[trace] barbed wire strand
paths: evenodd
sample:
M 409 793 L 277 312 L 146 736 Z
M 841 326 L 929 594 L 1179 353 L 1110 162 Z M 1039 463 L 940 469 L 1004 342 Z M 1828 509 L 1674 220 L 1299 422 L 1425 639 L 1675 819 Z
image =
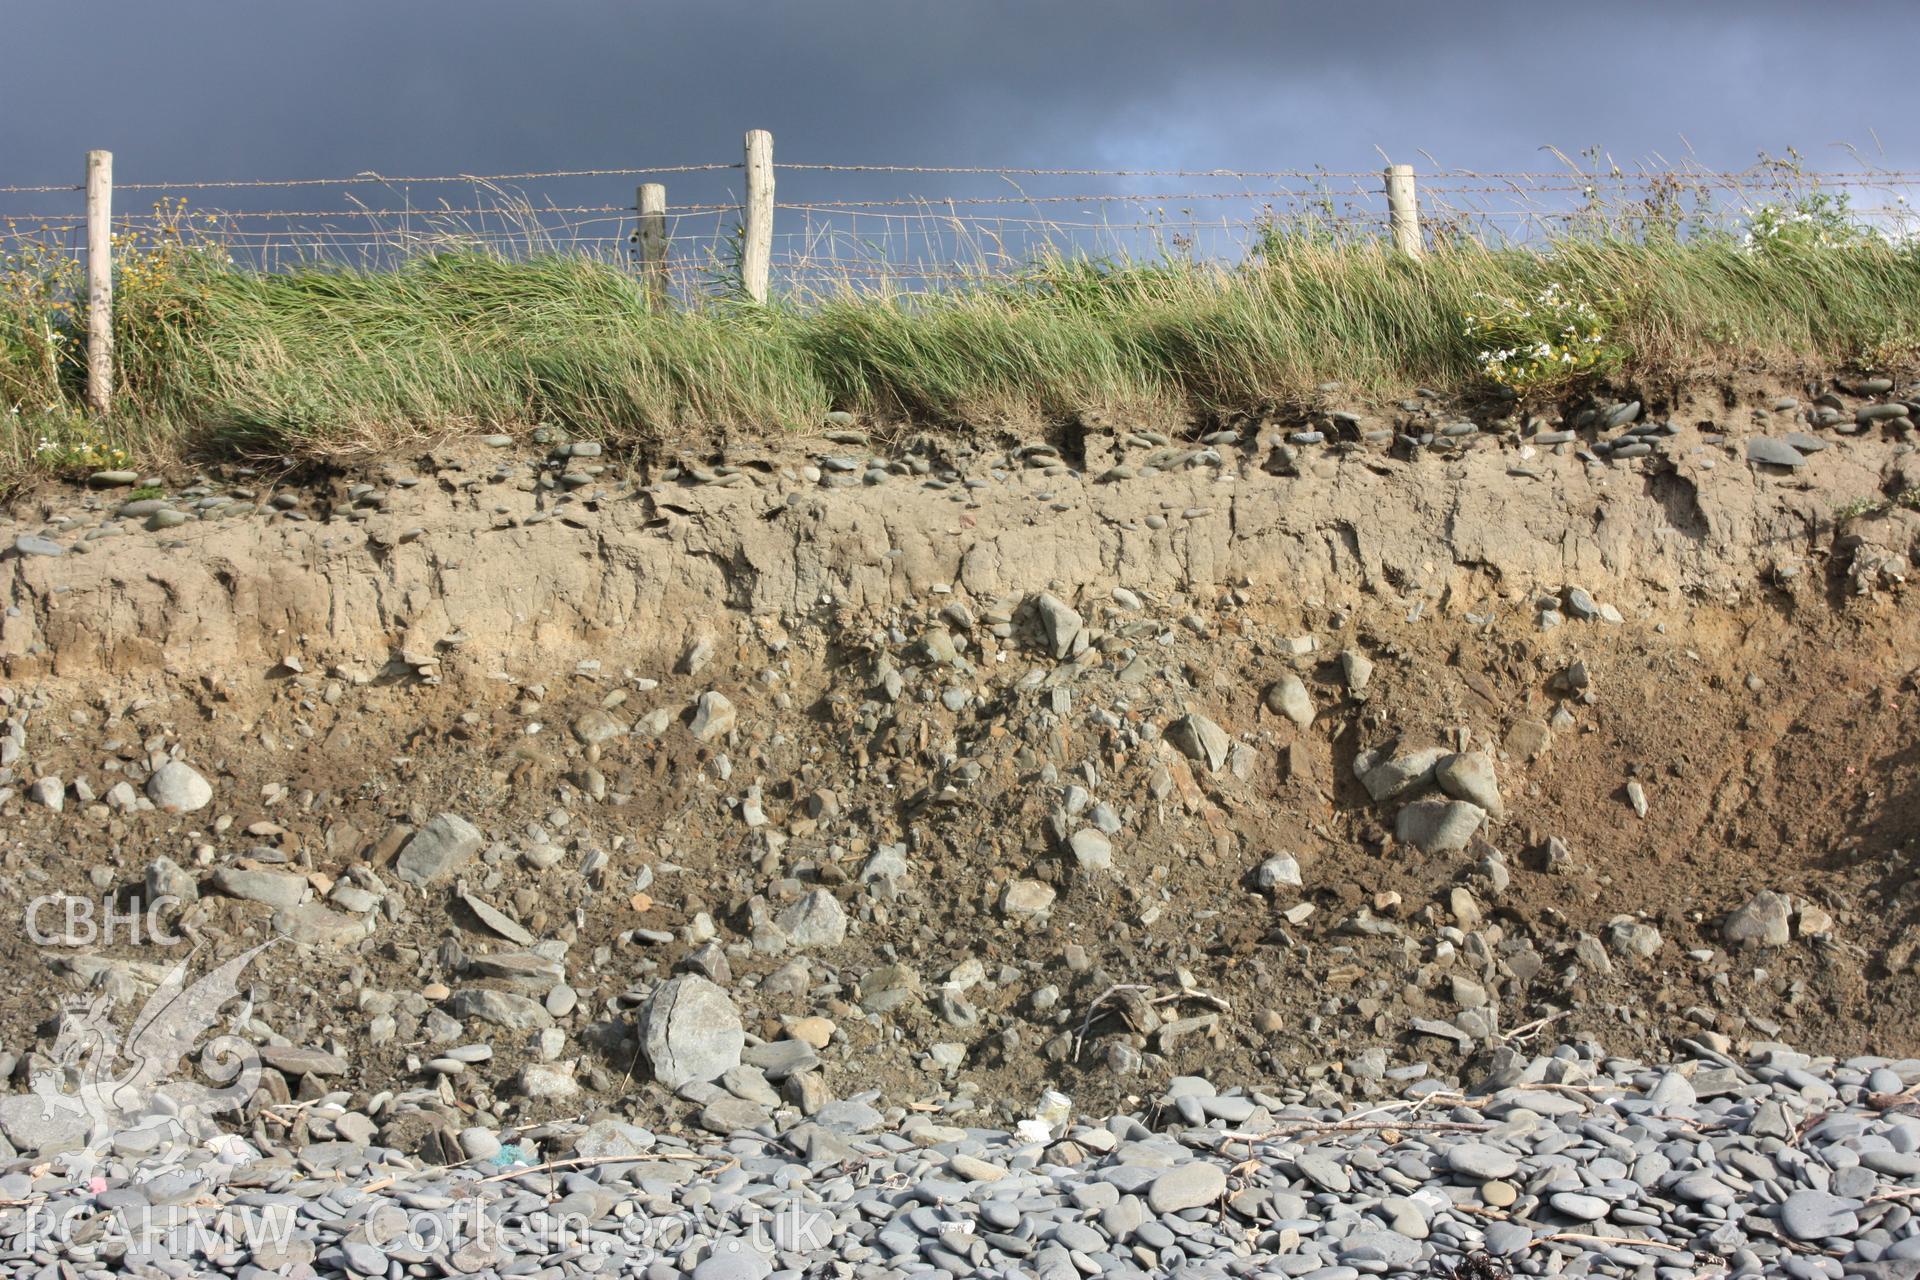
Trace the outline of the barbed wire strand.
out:
M 1687 185 L 1713 184 L 1774 185 L 1784 182 L 1817 182 L 1833 185 L 1869 185 L 1920 180 L 1920 171 L 1805 171 L 1758 167 L 1739 171 L 1692 170 L 1624 170 L 1589 174 L 1567 169 L 1543 171 L 1483 171 L 1467 169 L 1441 169 L 1415 175 L 1422 185 L 1456 178 L 1485 181 L 1628 185 L 1672 182 Z M 599 177 L 641 177 L 739 170 L 745 167 L 740 161 L 686 165 L 534 171 L 508 173 L 389 176 L 370 171 L 334 178 L 117 183 L 120 191 L 167 191 L 465 183 L 487 183 Z M 1289 170 L 1072 168 L 1058 167 L 863 165 L 779 162 L 774 168 L 800 172 L 1015 176 L 1168 177 L 1220 179 L 1380 180 L 1380 170 L 1343 171 L 1320 169 Z M 84 190 L 80 183 L 0 185 L 0 194 L 62 193 Z
M 777 162 L 773 167 L 803 171 L 1005 176 L 1102 176 L 1125 177 L 1354 179 L 1381 180 L 1381 170 L 1344 171 L 1326 170 L 1156 169 L 1044 168 L 824 164 Z M 1782 180 L 1834 180 L 1861 177 L 1858 171 L 1798 171 L 1759 168 L 1736 171 L 1690 170 L 1646 170 L 1587 175 L 1574 170 L 1526 171 L 1483 171 L 1464 169 L 1439 170 L 1415 174 L 1419 180 L 1453 177 L 1487 180 L 1513 180 L 1548 179 L 1617 182 L 1642 182 L 1670 177 L 1709 180 L 1745 178 L 1775 182 Z M 1889 176 L 1911 179 L 1920 176 L 1918 171 L 1886 171 Z
M 294 234 L 301 228 L 253 232 L 229 225 L 234 221 L 340 219 L 361 222 L 381 218 L 419 221 L 423 234 L 487 229 L 483 227 L 435 227 L 435 222 L 454 217 L 501 218 L 510 223 L 497 231 L 503 235 L 599 224 L 623 224 L 634 219 L 635 210 L 620 206 L 567 206 L 528 209 L 506 206 L 424 210 L 417 209 L 226 211 L 209 220 L 194 219 L 178 230 L 197 236 Z M 919 206 L 919 213 L 893 213 L 840 202 L 814 204 L 780 203 L 778 210 L 843 217 L 857 225 L 860 220 L 943 228 L 950 224 L 989 226 L 1018 225 L 1076 227 L 1256 226 L 1268 222 L 1270 217 L 1083 221 L 1065 218 L 1024 218 L 1005 214 L 961 215 L 949 213 L 937 205 Z M 1500 210 L 1437 204 L 1424 211 L 1427 216 L 1668 218 L 1662 211 L 1559 209 Z M 44 217 L 22 214 L 0 214 L 0 236 L 20 237 L 42 231 L 73 230 L 86 225 L 83 217 Z M 1379 203 L 1345 198 L 1301 216 L 1347 218 L 1378 217 Z M 664 213 L 669 222 L 735 211 L 738 206 L 671 205 Z M 124 214 L 114 216 L 113 225 L 124 231 L 156 226 L 164 231 L 175 231 L 170 219 Z M 1905 203 L 1850 208 L 1851 215 L 1918 214 L 1920 210 Z M 599 214 L 557 222 L 540 220 L 548 215 Z M 1698 221 L 1713 211 L 1678 215 L 1683 222 Z M 311 229 L 315 235 L 326 231 L 325 223 Z
M 590 177 L 667 175 L 742 169 L 742 162 L 631 168 L 540 171 L 484 175 L 465 174 L 418 176 L 387 176 L 369 171 L 343 178 L 270 180 L 236 180 L 181 182 L 115 183 L 116 191 L 172 191 L 220 189 L 277 188 L 383 184 L 392 185 L 448 183 L 481 183 Z M 83 184 L 54 184 L 30 186 L 0 186 L 0 193 L 40 193 L 84 190 Z
M 964 196 L 782 202 L 775 208 L 793 211 L 856 211 L 890 208 L 911 208 L 932 212 L 947 208 L 1086 203 L 1137 204 L 1326 198 L 1333 193 L 1298 188 L 1239 192 L 1085 193 L 1064 195 L 971 197 Z M 330 210 L 211 210 L 219 219 L 270 219 L 325 218 L 356 219 L 463 216 L 638 212 L 630 205 L 567 206 L 549 205 L 516 205 L 509 203 L 483 206 L 396 208 L 354 208 Z M 1517 192 L 1509 186 L 1452 186 L 1434 181 L 1419 188 L 1423 196 L 1532 194 L 1538 192 L 1582 193 L 1587 187 L 1568 184 L 1527 188 Z M 667 215 L 733 212 L 741 207 L 737 202 L 672 204 L 663 210 Z M 27 221 L 50 225 L 74 225 L 84 220 L 78 215 L 20 213 L 0 214 L 0 221 Z M 120 225 L 138 225 L 154 219 L 154 215 L 125 213 L 113 216 Z M 1343 194 L 1340 199 L 1382 200 L 1381 192 L 1363 191 Z M 1859 185 L 1888 186 L 1899 183 L 1862 181 Z

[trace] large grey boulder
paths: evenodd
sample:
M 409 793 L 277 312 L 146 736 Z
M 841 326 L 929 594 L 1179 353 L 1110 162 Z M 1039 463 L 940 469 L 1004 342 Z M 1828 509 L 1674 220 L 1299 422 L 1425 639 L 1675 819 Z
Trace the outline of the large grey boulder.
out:
M 1033 598 L 1033 607 L 1049 651 L 1054 658 L 1061 659 L 1067 656 L 1083 626 L 1082 616 L 1069 605 L 1049 593 L 1042 592 Z
M 1434 747 L 1410 751 L 1372 765 L 1360 773 L 1360 779 L 1375 803 L 1384 803 L 1432 782 L 1437 765 L 1451 753 L 1442 748 Z
M 449 877 L 480 851 L 485 838 L 469 821 L 453 813 L 441 813 L 431 820 L 410 838 L 396 859 L 395 868 L 400 878 L 420 888 Z
M 1401 809 L 1396 820 L 1395 838 L 1399 843 L 1413 846 L 1427 853 L 1457 852 L 1465 849 L 1485 820 L 1486 814 L 1480 807 L 1464 801 L 1428 799 L 1411 802 Z
M 690 974 L 676 977 L 660 985 L 639 1014 L 639 1026 L 643 1050 L 657 1080 L 671 1090 L 692 1081 L 711 1081 L 740 1064 L 746 1036 L 739 1014 L 724 990 L 706 978 Z
M 803 948 L 838 945 L 845 940 L 848 924 L 846 912 L 836 897 L 825 889 L 816 889 L 795 903 L 779 916 L 778 924 L 793 946 Z
M 515 993 L 481 988 L 468 988 L 455 993 L 448 1003 L 449 1011 L 460 1019 L 486 1022 L 513 1031 L 536 1030 L 553 1025 L 553 1019 L 541 1003 L 529 997 Z
M 218 892 L 231 897 L 262 903 L 277 908 L 293 907 L 304 901 L 310 885 L 304 876 L 289 872 L 224 867 L 215 871 L 211 879 L 213 888 Z
M 1805 464 L 1805 457 L 1790 444 L 1768 437 L 1758 436 L 1747 439 L 1746 454 L 1749 461 L 1766 465 L 1797 469 Z
M 376 920 L 372 915 L 358 916 L 331 910 L 322 903 L 309 901 L 298 905 L 277 910 L 271 918 L 271 927 L 275 933 L 303 945 L 320 947 L 349 946 L 366 938 L 374 931 Z
M 1270 857 L 1257 866 L 1252 873 L 1252 883 L 1258 891 L 1269 893 L 1282 888 L 1298 888 L 1304 885 L 1298 860 L 1291 854 L 1283 854 Z
M 1731 944 L 1752 943 L 1764 947 L 1785 946 L 1790 940 L 1791 904 L 1785 896 L 1771 891 L 1761 891 L 1729 915 L 1723 923 L 1721 931 L 1723 939 Z
M 695 714 L 689 730 L 698 742 L 712 743 L 732 731 L 737 721 L 737 712 L 733 703 L 723 694 L 717 691 L 709 691 L 700 695 L 696 703 Z
M 197 811 L 211 802 L 213 793 L 210 783 L 192 767 L 179 760 L 170 760 L 150 775 L 145 785 L 146 794 L 156 807 L 167 812 L 184 813 Z
M 1264 700 L 1268 709 L 1276 714 L 1283 715 L 1302 728 L 1310 727 L 1315 718 L 1315 708 L 1304 682 L 1295 674 L 1289 672 L 1282 675 L 1267 689 Z
M 48 1106 L 41 1096 L 34 1094 L 18 1094 L 0 1097 L 0 1133 L 18 1151 L 50 1154 L 84 1147 L 91 1119 L 81 1107 L 70 1111 Z
M 1215 722 L 1199 713 L 1188 713 L 1173 722 L 1164 733 L 1166 741 L 1189 758 L 1204 764 L 1209 771 L 1218 771 L 1225 763 L 1232 744 L 1228 734 Z
M 1504 806 L 1497 782 L 1491 757 L 1482 752 L 1469 752 L 1449 755 L 1439 761 L 1434 770 L 1434 780 L 1448 796 L 1475 804 L 1496 818 L 1504 816 Z
M 1110 869 L 1113 863 L 1111 842 L 1105 834 L 1092 827 L 1076 831 L 1068 840 L 1069 848 L 1077 866 L 1083 870 L 1093 871 Z

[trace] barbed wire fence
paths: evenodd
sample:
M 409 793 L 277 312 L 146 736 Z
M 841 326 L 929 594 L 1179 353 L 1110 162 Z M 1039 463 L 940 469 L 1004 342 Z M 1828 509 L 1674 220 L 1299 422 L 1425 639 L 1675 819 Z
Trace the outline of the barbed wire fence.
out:
M 1537 244 L 1584 225 L 1613 234 L 1688 234 L 1736 225 L 1761 205 L 1787 206 L 1813 192 L 1847 199 L 1846 216 L 1900 240 L 1914 238 L 1917 170 L 1809 170 L 1795 161 L 1766 161 L 1736 173 L 1689 165 L 1627 169 L 1566 159 L 1560 168 L 1534 171 L 1166 168 L 903 165 L 773 161 L 771 134 L 751 132 L 742 161 L 627 168 L 394 176 L 366 172 L 335 178 L 113 182 L 108 154 L 91 152 L 87 183 L 0 184 L 0 257 L 17 264 L 22 246 L 86 265 L 95 345 L 110 346 L 111 247 L 176 238 L 224 251 L 237 266 L 272 272 L 312 266 L 387 269 L 423 253 L 463 247 L 511 256 L 578 253 L 633 271 L 669 306 L 720 291 L 750 298 L 839 296 L 847 292 L 934 291 L 1012 277 L 1048 261 L 1241 263 L 1291 237 L 1336 244 L 1375 240 L 1409 256 L 1457 240 L 1500 246 Z
M 773 273 L 855 271 L 902 281 L 960 278 L 1025 266 L 1042 250 L 1090 257 L 1236 259 L 1271 231 L 1317 229 L 1336 237 L 1386 236 L 1390 223 L 1381 172 L 994 168 L 780 163 L 780 173 L 992 178 L 1005 188 L 1032 178 L 1184 179 L 1175 190 L 1038 190 L 836 198 L 828 196 L 776 200 Z M 117 183 L 114 194 L 257 193 L 298 187 L 339 193 L 333 207 L 237 207 L 201 204 L 115 212 L 110 223 L 117 234 L 185 226 L 234 248 L 236 260 L 269 270 L 316 263 L 378 266 L 425 248 L 465 243 L 499 249 L 582 251 L 639 263 L 637 203 L 570 203 L 504 185 L 740 171 L 741 165 L 715 165 L 474 175 Z M 1497 243 L 1525 243 L 1583 219 L 1696 223 L 1724 220 L 1789 185 L 1869 194 L 1850 211 L 1897 234 L 1910 233 L 1914 214 L 1905 193 L 1920 182 L 1920 172 L 1783 172 L 1761 169 L 1736 174 L 1699 170 L 1594 174 L 1446 171 L 1419 174 L 1417 191 L 1424 240 L 1470 235 Z M 667 203 L 668 269 L 676 275 L 703 275 L 742 226 L 742 199 Z M 14 205 L 0 210 L 0 226 L 8 237 L 53 234 L 66 254 L 84 257 L 86 214 L 69 199 L 66 213 Z M 0 197 L 71 195 L 85 190 L 80 184 L 0 185 Z M 412 187 L 467 187 L 459 199 L 413 199 Z M 367 187 L 405 198 L 399 202 L 363 199 Z

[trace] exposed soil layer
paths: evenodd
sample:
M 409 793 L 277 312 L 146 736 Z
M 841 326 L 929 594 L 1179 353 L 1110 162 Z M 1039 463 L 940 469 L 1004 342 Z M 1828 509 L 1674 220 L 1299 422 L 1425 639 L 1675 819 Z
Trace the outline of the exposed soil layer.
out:
M 1768 387 L 1659 407 L 1661 449 L 1633 460 L 1481 434 L 1448 451 L 1372 444 L 1385 421 L 1327 422 L 1334 444 L 1288 445 L 1289 427 L 1253 424 L 1215 447 L 1098 430 L 1074 433 L 1075 455 L 925 437 L 885 447 L 823 440 L 643 466 L 455 447 L 293 487 L 212 476 L 248 510 L 87 542 L 125 493 L 44 490 L 3 530 L 88 549 L 0 558 L 0 662 L 20 750 L 0 784 L 8 912 L 49 894 L 142 903 L 159 857 L 184 867 L 200 898 L 161 917 L 218 959 L 275 936 L 275 906 L 222 892 L 219 869 L 292 870 L 334 903 L 342 880 L 376 899 L 359 939 L 281 942 L 255 962 L 249 1035 L 338 1051 L 344 1074 L 285 1074 L 288 1092 L 439 1090 L 388 1116 L 389 1141 L 496 1117 L 682 1111 L 639 1056 L 631 1008 L 689 958 L 728 987 L 751 1036 L 778 1040 L 802 1016 L 834 1021 L 819 1076 L 838 1097 L 875 1089 L 899 1105 L 965 1088 L 1023 1113 L 1047 1086 L 1099 1113 L 1181 1074 L 1364 1094 L 1390 1090 L 1370 1049 L 1447 1074 L 1550 1017 L 1553 1035 L 1646 1052 L 1703 1031 L 1835 1054 L 1920 1055 L 1918 627 L 1902 593 L 1920 516 L 1884 500 L 1920 486 L 1920 464 L 1898 425 L 1835 435 L 1791 469 L 1750 461 L 1747 439 L 1811 428 Z M 64 996 L 102 987 L 131 1007 L 184 949 L 44 946 L 14 928 L 0 942 L 0 1038 L 23 1088 Z M 1365 750 L 1486 752 L 1500 802 L 1462 847 L 1429 852 L 1396 838 L 1398 810 L 1434 783 L 1377 804 L 1353 766 Z M 395 871 L 408 837 L 442 811 L 473 823 L 485 847 L 424 888 Z M 186 815 L 108 801 L 175 756 L 213 783 L 213 803 Z M 1730 944 L 1722 922 L 1763 890 L 1787 896 L 1783 945 Z M 822 890 L 844 910 L 845 938 L 794 946 L 794 906 Z M 580 1095 L 526 1100 L 514 1082 L 543 1056 L 574 1065 Z M 544 1009 L 507 1028 L 458 1002 L 476 988 L 524 995 Z M 438 1079 L 422 1063 L 470 1041 L 491 1043 L 493 1060 Z M 1225 731 L 1217 761 L 1167 731 L 1191 712 Z M 1268 695 L 1292 673 L 1314 712 L 1305 726 Z M 1302 884 L 1257 888 L 1256 867 L 1291 853 Z M 1078 615 L 1064 648 L 1035 598 L 1044 592 Z M 460 899 L 464 889 L 532 937 L 515 943 Z M 559 965 L 527 974 L 481 958 L 533 950 Z M 60 812 L 28 798 L 39 778 L 59 779 Z M 734 718 L 711 726 L 696 705 L 717 690 Z M 1073 838 L 1103 825 L 1110 866 Z M 1339 655 L 1374 665 L 1362 690 Z M 1836 526 L 1837 509 L 1887 505 Z

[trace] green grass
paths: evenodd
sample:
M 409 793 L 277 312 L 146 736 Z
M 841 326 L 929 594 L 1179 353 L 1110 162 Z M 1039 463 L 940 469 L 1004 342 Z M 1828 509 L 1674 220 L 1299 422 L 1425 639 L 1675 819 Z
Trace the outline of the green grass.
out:
M 1899 491 L 1891 497 L 1859 498 L 1834 508 L 1831 514 L 1835 525 L 1844 525 L 1853 520 L 1881 515 L 1896 507 L 1908 510 L 1920 510 L 1920 488 L 1910 488 Z
M 0 413 L 19 405 L 0 428 L 0 474 L 30 471 L 50 422 L 77 439 L 127 445 L 141 461 L 205 452 L 325 458 L 365 454 L 456 432 L 524 432 L 541 423 L 616 444 L 663 446 L 719 428 L 737 437 L 811 427 L 835 407 L 886 421 L 1031 430 L 1091 411 L 1164 421 L 1306 397 L 1317 382 L 1341 380 L 1356 399 L 1396 396 L 1422 385 L 1453 391 L 1487 390 L 1479 355 L 1492 339 L 1468 334 L 1467 316 L 1495 311 L 1525 336 L 1528 301 L 1549 285 L 1598 308 L 1606 343 L 1586 378 L 1649 379 L 1739 368 L 1886 365 L 1906 359 L 1920 330 L 1920 253 L 1872 240 L 1841 248 L 1789 246 L 1755 252 L 1726 237 L 1689 242 L 1569 237 L 1543 250 L 1450 246 L 1412 263 L 1371 242 L 1332 244 L 1272 237 L 1266 255 L 1243 265 L 1111 265 L 1060 260 L 937 295 L 882 296 L 845 289 L 762 308 L 717 298 L 656 315 L 626 273 L 592 259 L 554 255 L 510 259 L 461 250 L 419 256 L 393 271 L 252 272 L 186 253 L 123 292 L 118 338 L 122 385 L 111 420 L 91 425 L 76 417 L 78 369 L 55 370 L 21 335 L 34 318 L 0 304 Z M 1540 400 L 1569 391 L 1565 381 L 1523 388 Z

